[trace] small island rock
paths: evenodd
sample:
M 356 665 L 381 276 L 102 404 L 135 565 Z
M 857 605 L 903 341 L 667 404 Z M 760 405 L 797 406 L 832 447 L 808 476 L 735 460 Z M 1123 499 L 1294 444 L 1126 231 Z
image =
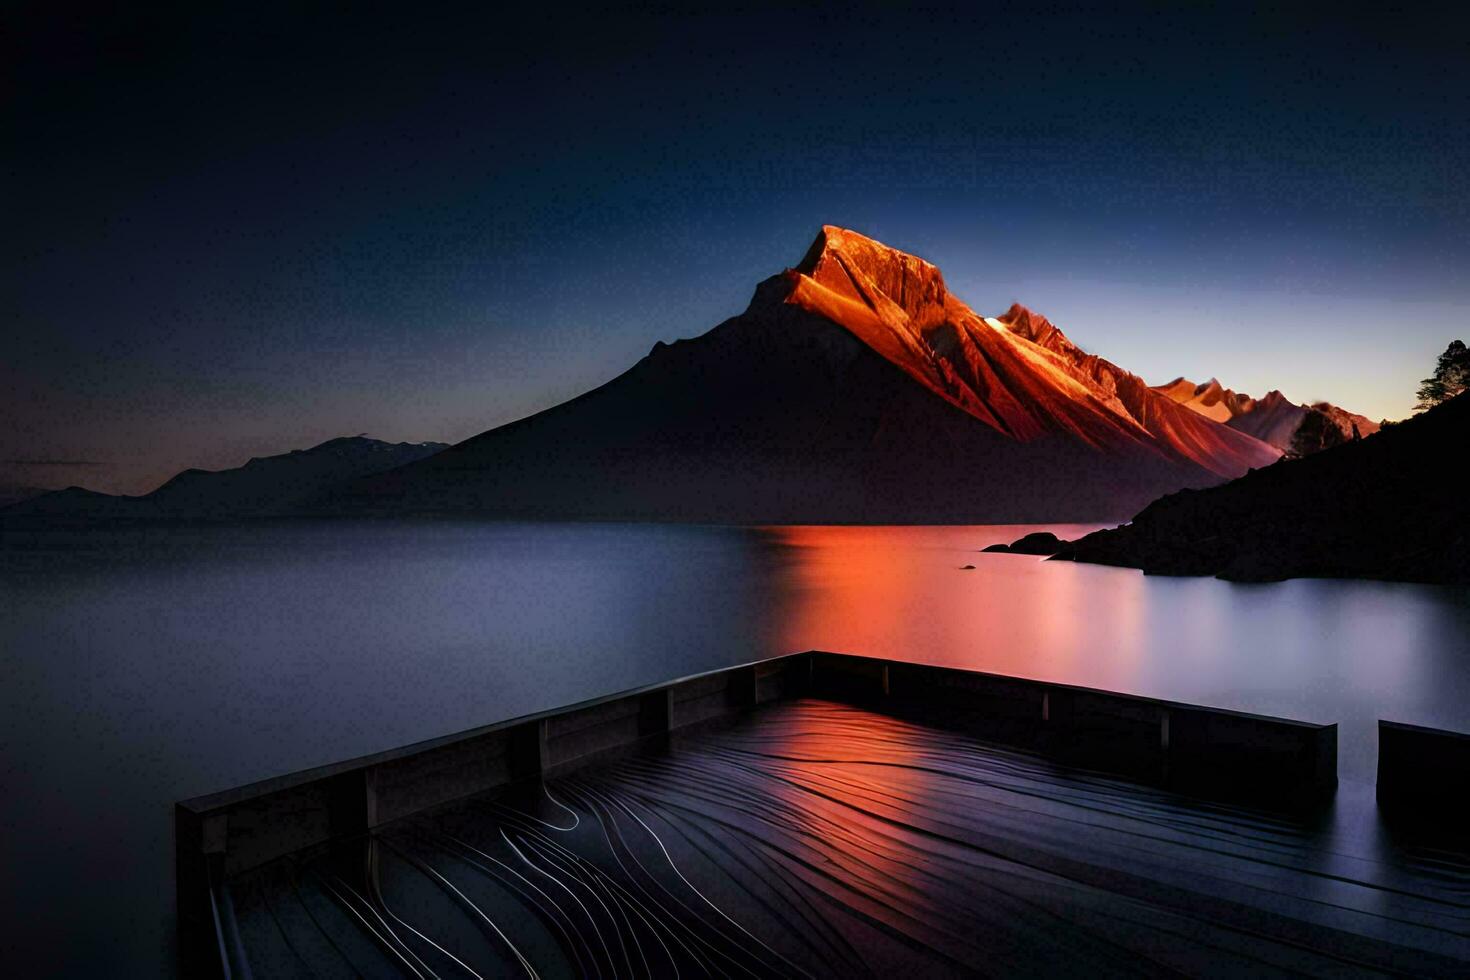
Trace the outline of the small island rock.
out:
M 1004 553 L 1034 555 L 1054 555 L 1068 544 L 1050 532 L 1033 532 L 1008 545 L 996 544 L 983 549 L 983 553 Z

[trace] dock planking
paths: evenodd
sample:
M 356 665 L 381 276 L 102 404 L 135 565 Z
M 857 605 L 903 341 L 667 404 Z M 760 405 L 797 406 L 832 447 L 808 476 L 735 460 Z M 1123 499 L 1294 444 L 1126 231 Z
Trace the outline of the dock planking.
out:
M 1470 858 L 1459 848 L 1374 834 L 1372 789 L 1345 783 L 1330 808 L 1287 811 L 1200 798 L 1061 761 L 1039 748 L 1002 744 L 956 729 L 817 696 L 767 703 L 585 765 L 558 770 L 385 824 L 371 834 L 274 860 L 233 878 L 224 889 L 238 923 L 233 961 L 259 975 L 585 976 L 882 974 L 902 969 L 917 976 L 1085 972 L 1095 976 L 1202 974 L 1464 975 L 1470 968 Z

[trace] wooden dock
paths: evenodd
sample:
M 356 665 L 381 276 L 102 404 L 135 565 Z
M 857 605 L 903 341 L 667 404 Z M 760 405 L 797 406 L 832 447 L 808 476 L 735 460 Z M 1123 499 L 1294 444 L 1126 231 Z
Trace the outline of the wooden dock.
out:
M 1006 678 L 822 654 L 802 655 L 651 688 L 181 805 L 180 828 L 205 827 L 215 855 L 202 868 L 221 973 L 261 976 L 662 976 L 941 975 L 1470 974 L 1470 859 L 1463 837 L 1395 833 L 1381 823 L 1371 785 L 1336 783 L 1332 728 Z M 1297 786 L 1273 802 L 1205 800 L 1197 791 L 1211 768 L 1224 788 Z

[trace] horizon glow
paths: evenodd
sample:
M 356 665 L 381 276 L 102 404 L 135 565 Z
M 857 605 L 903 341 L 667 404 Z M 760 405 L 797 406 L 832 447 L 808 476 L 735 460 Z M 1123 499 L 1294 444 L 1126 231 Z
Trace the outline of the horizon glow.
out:
M 1462 119 L 1470 78 L 1449 13 L 1313 15 L 1135 8 L 1105 19 L 1079 11 L 914 17 L 890 11 L 680 16 L 611 15 L 568 38 L 549 13 L 433 19 L 303 12 L 107 13 L 76 23 L 36 10 L 18 28 L 32 42 L 13 65 L 16 133 L 4 279 L 8 328 L 0 353 L 0 461 L 1 482 L 145 493 L 185 467 L 217 469 L 360 432 L 391 441 L 457 441 L 571 398 L 629 368 L 657 342 L 698 335 L 741 311 L 760 280 L 796 263 L 823 223 L 846 226 L 938 264 L 954 294 L 985 316 L 1019 301 L 1053 321 L 1077 343 L 1158 385 L 1181 375 L 1258 396 L 1276 388 L 1298 403 L 1326 400 L 1374 419 L 1409 415 L 1416 387 L 1449 341 L 1470 334 L 1470 144 Z

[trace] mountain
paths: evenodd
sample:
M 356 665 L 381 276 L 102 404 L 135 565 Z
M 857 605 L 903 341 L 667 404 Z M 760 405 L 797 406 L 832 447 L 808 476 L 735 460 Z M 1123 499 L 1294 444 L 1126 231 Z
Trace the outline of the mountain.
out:
M 45 489 L 25 484 L 0 482 L 0 508 L 26 500 L 34 498 L 46 493 Z
M 1088 535 L 1061 548 L 1055 558 L 1138 568 L 1160 574 L 1205 575 L 1247 581 L 1307 576 L 1355 577 L 1434 582 L 1470 582 L 1470 514 L 1462 484 L 1452 475 L 1470 442 L 1470 397 L 1461 396 L 1423 414 L 1383 430 L 1370 439 L 1345 443 L 1301 459 L 1290 459 L 1213 489 L 1173 493 L 1146 507 L 1125 526 Z
M 1224 388 L 1214 377 L 1201 386 L 1181 377 L 1164 385 L 1155 386 L 1155 390 L 1202 415 L 1215 421 L 1227 424 L 1243 410 L 1243 406 L 1251 401 L 1250 397 L 1238 395 L 1233 391 Z
M 1198 413 L 1184 410 L 1170 399 L 1161 398 L 1142 378 L 1078 347 L 1049 321 L 1017 304 L 999 318 L 1012 332 L 1060 355 L 1083 380 L 1111 395 L 1133 419 L 1146 428 L 1159 442 L 1222 477 L 1235 477 L 1251 468 L 1273 462 L 1280 454 L 1264 446 L 1254 437 L 1241 438 L 1225 427 L 1201 419 Z
M 1301 456 L 1376 433 L 1380 424 L 1325 402 L 1309 404 L 1293 404 L 1277 389 L 1258 399 L 1226 389 L 1214 377 L 1200 386 L 1182 377 L 1163 385 L 1156 386 L 1154 390 L 1201 415 L 1259 439 L 1288 454 Z
M 268 457 L 254 458 L 241 467 L 221 471 L 185 470 L 151 493 L 136 497 L 101 494 L 78 487 L 48 493 L 0 510 L 0 518 L 9 523 L 36 520 L 83 523 L 98 520 L 171 521 L 215 520 L 288 514 L 335 485 L 423 459 L 447 447 L 439 443 L 389 443 L 358 436 L 332 439 L 311 448 Z
M 856 233 L 826 225 L 797 266 L 759 283 L 746 310 L 695 339 L 656 345 L 647 357 L 607 384 L 547 411 L 481 434 L 419 463 L 355 483 L 320 503 L 319 510 L 360 513 L 472 513 L 521 518 L 634 519 L 724 522 L 962 522 L 1091 520 L 1125 516 L 1165 491 L 1212 485 L 1278 459 L 1278 449 L 1184 408 L 1108 362 L 1079 350 L 1046 320 L 1016 305 L 999 319 L 979 316 L 950 292 L 936 266 Z

